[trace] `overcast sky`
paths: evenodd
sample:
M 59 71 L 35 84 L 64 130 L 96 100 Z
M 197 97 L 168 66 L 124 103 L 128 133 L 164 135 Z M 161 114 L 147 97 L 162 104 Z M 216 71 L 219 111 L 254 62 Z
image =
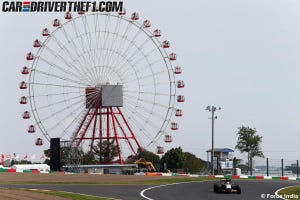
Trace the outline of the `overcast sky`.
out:
M 183 106 L 184 116 L 180 123 L 180 130 L 174 134 L 174 142 L 166 148 L 181 146 L 184 151 L 192 152 L 199 157 L 206 160 L 206 150 L 211 148 L 211 123 L 209 119 L 210 113 L 204 109 L 209 105 L 221 106 L 222 110 L 215 112 L 218 117 L 215 123 L 215 147 L 225 147 L 234 149 L 237 139 L 237 129 L 242 125 L 257 129 L 257 133 L 263 137 L 262 150 L 267 157 L 274 158 L 299 159 L 300 152 L 300 117 L 300 82 L 299 78 L 300 70 L 300 1 L 296 0 L 198 0 L 181 1 L 167 0 L 162 1 L 156 0 L 149 1 L 143 0 L 126 0 L 124 4 L 128 12 L 139 11 L 141 19 L 150 19 L 153 25 L 163 31 L 163 37 L 171 41 L 172 45 L 172 50 L 178 54 L 178 62 L 183 68 L 183 79 L 186 83 L 185 91 L 186 101 Z M 33 40 L 40 37 L 41 29 L 50 24 L 54 18 L 63 18 L 63 13 L 0 13 L 1 35 L 0 39 L 1 49 L 1 57 L 0 89 L 2 93 L 0 103 L 1 110 L 0 123 L 1 130 L 0 145 L 0 153 L 40 154 L 43 148 L 34 146 L 33 141 L 35 137 L 29 135 L 26 131 L 28 124 L 20 117 L 24 109 L 18 102 L 22 93 L 17 86 L 22 79 L 20 71 L 25 62 L 25 54 L 31 50 Z

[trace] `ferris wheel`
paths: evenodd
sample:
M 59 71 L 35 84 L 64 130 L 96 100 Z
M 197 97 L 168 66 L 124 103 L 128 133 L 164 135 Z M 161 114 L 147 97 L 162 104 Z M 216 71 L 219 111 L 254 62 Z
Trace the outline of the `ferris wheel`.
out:
M 152 28 L 150 20 L 140 20 L 139 13 L 134 12 L 127 18 L 125 9 L 116 14 L 106 13 L 85 13 L 81 12 L 76 15 L 72 13 L 66 13 L 63 20 L 54 19 L 51 28 L 43 28 L 41 38 L 33 41 L 33 50 L 26 55 L 27 64 L 21 69 L 24 79 L 19 86 L 25 93 L 19 100 L 25 107 L 22 117 L 29 122 L 27 133 L 38 135 L 35 144 L 40 146 L 51 138 L 58 138 L 75 141 L 84 148 L 90 150 L 99 142 L 115 143 L 118 150 L 117 162 L 123 163 L 125 155 L 136 155 L 141 149 L 153 150 L 160 154 L 164 153 L 164 143 L 172 142 L 173 132 L 179 129 L 178 119 L 184 114 L 179 104 L 186 101 L 180 90 L 185 86 L 184 81 L 176 79 L 182 72 L 181 67 L 176 64 L 177 55 L 169 51 L 171 43 L 167 40 L 161 40 L 162 32 L 158 29 Z

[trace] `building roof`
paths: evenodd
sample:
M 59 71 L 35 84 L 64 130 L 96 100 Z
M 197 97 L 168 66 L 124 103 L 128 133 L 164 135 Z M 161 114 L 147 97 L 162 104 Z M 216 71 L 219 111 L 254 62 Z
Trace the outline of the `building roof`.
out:
M 229 148 L 214 148 L 214 152 L 217 153 L 215 152 L 219 152 L 226 153 L 233 152 L 235 151 Z M 213 149 L 209 149 L 205 152 L 211 152 L 212 150 Z

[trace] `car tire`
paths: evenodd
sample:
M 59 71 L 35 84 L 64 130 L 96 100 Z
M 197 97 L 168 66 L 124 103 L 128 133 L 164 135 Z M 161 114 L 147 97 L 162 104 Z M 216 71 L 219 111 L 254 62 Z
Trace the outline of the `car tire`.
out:
M 237 194 L 241 194 L 241 188 L 237 188 Z

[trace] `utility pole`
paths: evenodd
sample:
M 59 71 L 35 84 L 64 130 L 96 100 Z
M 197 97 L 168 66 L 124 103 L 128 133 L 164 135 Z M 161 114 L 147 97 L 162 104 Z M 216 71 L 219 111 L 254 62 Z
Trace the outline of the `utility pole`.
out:
M 214 159 L 213 161 L 214 155 L 214 120 L 217 119 L 217 116 L 214 115 L 214 112 L 217 110 L 221 110 L 221 107 L 218 108 L 214 106 L 207 106 L 206 109 L 207 110 L 212 113 L 211 119 L 212 121 L 212 142 L 211 157 L 212 173 L 210 174 L 214 175 Z

